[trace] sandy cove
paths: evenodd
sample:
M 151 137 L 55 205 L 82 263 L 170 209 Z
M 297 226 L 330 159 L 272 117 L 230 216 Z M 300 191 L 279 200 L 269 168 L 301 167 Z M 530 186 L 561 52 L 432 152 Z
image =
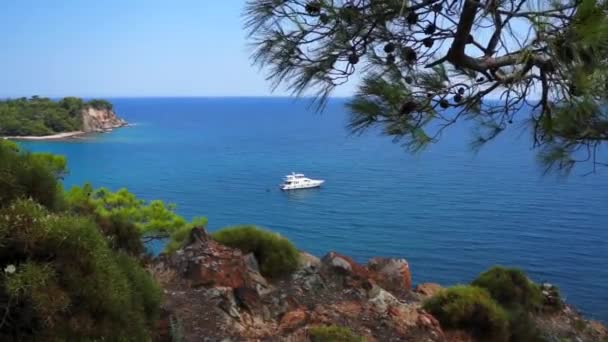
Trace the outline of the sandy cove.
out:
M 1 139 L 10 140 L 50 140 L 65 139 L 72 138 L 89 133 L 82 131 L 73 131 L 71 132 L 67 132 L 49 135 L 41 136 L 11 136 L 1 137 Z

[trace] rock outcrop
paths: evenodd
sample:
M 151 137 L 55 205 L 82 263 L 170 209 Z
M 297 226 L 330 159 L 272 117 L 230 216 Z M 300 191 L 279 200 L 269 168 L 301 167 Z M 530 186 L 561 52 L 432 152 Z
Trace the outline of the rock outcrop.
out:
M 441 290 L 438 284 L 421 284 L 411 291 L 411 277 L 408 262 L 402 259 L 372 258 L 367 265 L 361 265 L 348 257 L 332 252 L 320 259 L 302 251 L 299 268 L 290 276 L 278 279 L 267 280 L 260 274 L 258 262 L 253 254 L 246 254 L 213 241 L 203 228 L 196 228 L 191 232 L 190 241 L 183 248 L 172 254 L 158 257 L 151 266 L 151 271 L 164 288 L 163 314 L 158 325 L 156 341 L 171 341 L 171 332 L 179 332 L 183 341 L 309 341 L 309 328 L 320 325 L 338 325 L 348 328 L 368 341 L 475 341 L 463 331 L 443 331 L 437 319 L 421 308 L 423 299 Z M 572 326 L 580 325 L 574 312 L 564 312 L 538 319 L 540 325 L 556 331 L 556 337 L 568 337 Z M 579 341 L 590 341 L 608 334 L 603 326 L 586 321 L 588 332 Z
M 317 325 L 338 325 L 348 327 L 368 340 L 387 341 L 444 341 L 443 333 L 436 320 L 422 310 L 409 293 L 410 279 L 406 261 L 397 259 L 375 259 L 367 266 L 358 265 L 353 259 L 331 252 L 321 260 L 302 251 L 300 266 L 290 277 L 268 281 L 259 272 L 257 261 L 252 254 L 243 255 L 240 251 L 222 245 L 212 240 L 202 228 L 192 230 L 189 244 L 171 255 L 158 257 L 151 269 L 166 290 L 163 309 L 165 320 L 160 325 L 166 333 L 168 325 L 179 325 L 185 341 L 220 341 L 227 337 L 235 341 L 261 340 L 280 341 L 306 341 L 309 327 Z M 168 336 L 158 336 L 159 341 Z
M 118 117 L 112 108 L 98 108 L 88 105 L 82 111 L 83 132 L 104 132 L 127 125 L 126 121 Z
M 380 285 L 387 290 L 394 292 L 409 291 L 411 288 L 411 276 L 409 268 L 409 265 L 405 259 L 381 258 L 376 257 L 369 260 L 368 265 L 369 269 L 374 272 L 374 277 L 378 283 Z

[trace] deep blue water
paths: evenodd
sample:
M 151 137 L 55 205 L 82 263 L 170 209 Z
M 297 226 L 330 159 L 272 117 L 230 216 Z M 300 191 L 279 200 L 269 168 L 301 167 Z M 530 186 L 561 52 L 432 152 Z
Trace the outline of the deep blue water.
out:
M 542 176 L 526 135 L 509 132 L 474 155 L 469 148 L 469 130 L 457 126 L 444 135 L 441 142 L 418 155 L 410 155 L 388 138 L 371 133 L 360 136 L 350 136 L 345 128 L 346 118 L 341 99 L 332 100 L 323 115 L 308 110 L 308 102 L 289 99 L 236 98 L 158 99 L 112 99 L 119 114 L 136 125 L 90 139 L 76 141 L 26 143 L 32 150 L 53 152 L 68 156 L 71 173 L 65 181 L 67 186 L 90 181 L 95 185 L 117 189 L 124 186 L 145 199 L 160 199 L 177 204 L 179 212 L 187 217 L 208 216 L 210 231 L 229 225 L 249 223 L 267 227 L 289 237 L 300 248 L 321 256 L 331 249 L 347 254 L 362 262 L 375 255 L 403 257 L 409 260 L 415 282 L 434 281 L 445 285 L 467 282 L 489 266 L 499 264 L 524 268 L 537 281 L 547 280 L 559 286 L 569 302 L 591 316 L 608 322 L 608 170 L 586 177 L 575 174 L 566 179 Z M 283 193 L 276 188 L 282 177 L 293 170 L 328 181 L 322 189 Z

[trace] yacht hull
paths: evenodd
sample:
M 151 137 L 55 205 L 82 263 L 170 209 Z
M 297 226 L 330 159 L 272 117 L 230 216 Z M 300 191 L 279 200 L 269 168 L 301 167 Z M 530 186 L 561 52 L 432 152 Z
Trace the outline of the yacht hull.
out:
M 307 184 L 287 185 L 283 184 L 280 186 L 281 190 L 287 191 L 290 190 L 308 189 L 313 188 L 317 188 L 321 186 L 324 182 L 325 181 L 317 180 L 319 181 L 314 181 Z

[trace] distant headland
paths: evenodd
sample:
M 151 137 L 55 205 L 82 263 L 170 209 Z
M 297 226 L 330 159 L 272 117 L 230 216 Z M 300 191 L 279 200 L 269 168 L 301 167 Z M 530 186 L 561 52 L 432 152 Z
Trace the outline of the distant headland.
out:
M 65 139 L 91 133 L 107 132 L 120 127 L 126 126 L 127 122 L 117 116 L 111 103 L 105 100 L 96 99 L 88 101 L 75 97 L 66 97 L 58 101 L 42 97 L 34 96 L 30 98 L 22 98 L 0 101 L 0 137 L 5 139 L 28 140 L 42 140 Z

